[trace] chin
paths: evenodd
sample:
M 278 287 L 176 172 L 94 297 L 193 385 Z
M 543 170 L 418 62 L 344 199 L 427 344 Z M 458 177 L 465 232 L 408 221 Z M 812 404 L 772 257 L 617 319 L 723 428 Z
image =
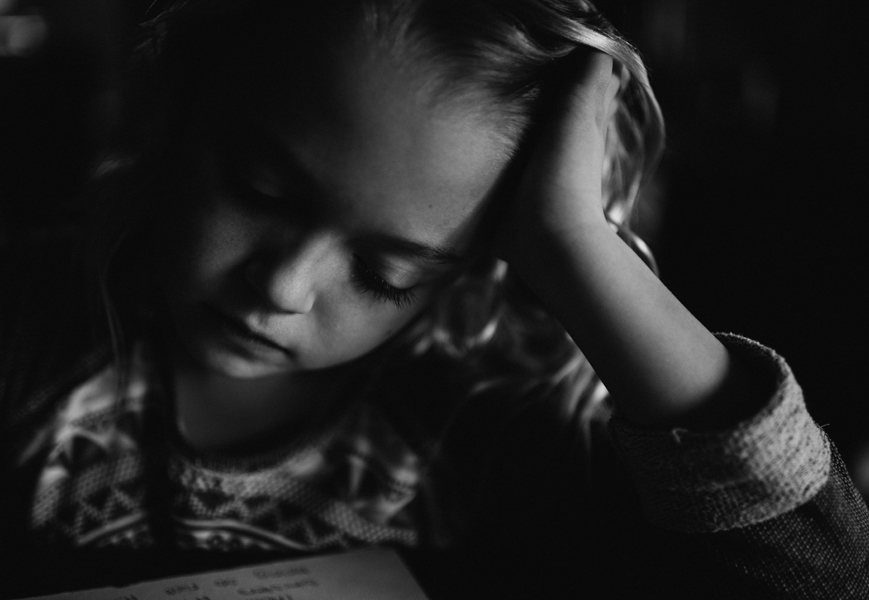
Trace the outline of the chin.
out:
M 241 379 L 248 379 L 264 377 L 296 371 L 297 369 L 286 367 L 278 367 L 271 365 L 266 365 L 241 361 L 233 361 L 214 361 L 207 367 L 211 370 L 229 377 Z

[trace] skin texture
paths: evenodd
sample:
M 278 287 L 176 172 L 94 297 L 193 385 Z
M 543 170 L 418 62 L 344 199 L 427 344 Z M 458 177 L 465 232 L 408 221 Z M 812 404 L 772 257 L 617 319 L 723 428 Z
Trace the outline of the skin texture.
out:
M 176 230 L 167 267 L 166 293 L 185 348 L 201 365 L 235 377 L 256 377 L 273 373 L 331 367 L 359 357 L 388 339 L 417 313 L 453 266 L 449 262 L 419 260 L 382 241 L 392 235 L 462 256 L 468 248 L 482 207 L 503 165 L 500 149 L 487 125 L 468 110 L 431 104 L 414 82 L 403 77 L 389 59 L 366 53 L 348 52 L 299 88 L 273 89 L 269 98 L 251 92 L 229 104 L 218 88 L 186 150 L 200 178 L 191 182 L 192 206 Z M 242 348 L 220 338 L 209 325 L 214 311 L 242 322 L 290 351 L 282 352 L 255 344 Z M 359 289 L 360 262 L 392 287 L 413 290 L 413 297 L 397 302 Z M 225 183 L 221 169 L 231 171 L 237 182 Z M 231 120 L 239 112 L 247 118 L 239 124 Z M 220 139 L 228 130 L 232 141 L 223 144 Z
M 611 57 L 587 50 L 570 56 L 576 78 L 563 92 L 539 139 L 546 141 L 535 149 L 500 235 L 500 253 L 559 320 L 587 356 L 612 395 L 620 414 L 640 427 L 714 429 L 729 427 L 756 411 L 769 392 L 755 383 L 745 366 L 733 360 L 724 346 L 685 308 L 608 226 L 601 205 L 601 178 L 605 134 L 617 85 Z
M 346 51 L 286 73 L 230 73 L 208 91 L 183 152 L 188 179 L 183 183 L 180 210 L 166 223 L 161 282 L 178 342 L 175 369 L 178 412 L 189 442 L 201 448 L 226 450 L 308 417 L 326 404 L 347 372 L 342 366 L 371 352 L 408 323 L 458 268 L 457 262 L 468 252 L 487 199 L 505 165 L 502 142 L 484 119 L 464 105 L 434 103 L 418 81 L 408 77 L 394 61 L 358 41 Z M 389 235 L 439 250 L 422 257 L 407 253 L 407 246 L 388 241 Z M 411 295 L 379 291 L 377 280 Z
M 249 81 L 239 72 L 243 87 L 213 89 L 188 142 L 189 172 L 200 176 L 187 182 L 187 216 L 175 220 L 163 285 L 182 348 L 176 359 L 176 394 L 181 424 L 194 447 L 227 449 L 303 421 L 329 402 L 327 390 L 342 378 L 331 370 L 369 353 L 412 319 L 453 270 L 447 265 L 413 259 L 382 242 L 385 236 L 397 236 L 459 255 L 467 252 L 488 200 L 505 168 L 504 152 L 493 126 L 465 104 L 435 103 L 411 72 L 358 39 L 312 67 L 299 67 L 287 78 L 276 75 Z M 576 77 L 564 90 L 540 136 L 496 234 L 496 248 L 580 345 L 613 395 L 620 414 L 642 427 L 723 428 L 750 414 L 763 398 L 747 373 L 609 228 L 601 207 L 601 178 L 605 133 L 618 83 L 610 57 L 582 50 L 571 57 Z M 377 282 L 414 291 L 410 297 L 366 290 L 358 282 L 374 273 Z M 228 158 L 222 148 L 231 148 L 232 185 L 221 170 Z

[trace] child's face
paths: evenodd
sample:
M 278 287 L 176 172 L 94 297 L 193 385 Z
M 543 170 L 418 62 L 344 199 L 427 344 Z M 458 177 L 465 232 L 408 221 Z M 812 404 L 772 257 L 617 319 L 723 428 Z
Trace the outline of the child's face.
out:
M 239 378 L 334 366 L 366 354 L 407 324 L 456 270 L 458 262 L 468 250 L 483 207 L 505 163 L 502 144 L 482 117 L 456 105 L 436 104 L 387 58 L 375 56 L 361 41 L 332 56 L 307 65 L 283 65 L 268 75 L 248 76 L 237 66 L 220 82 L 210 90 L 184 150 L 191 179 L 182 186 L 182 218 L 167 230 L 167 262 L 164 290 L 177 331 L 186 349 L 200 365 Z

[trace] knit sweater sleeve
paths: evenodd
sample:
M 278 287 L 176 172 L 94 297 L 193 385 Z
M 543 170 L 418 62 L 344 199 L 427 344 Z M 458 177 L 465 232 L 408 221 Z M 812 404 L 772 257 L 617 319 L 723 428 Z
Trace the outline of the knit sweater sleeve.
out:
M 699 432 L 686 430 L 650 431 L 635 428 L 616 415 L 610 420 L 611 437 L 638 491 L 648 523 L 656 527 L 686 534 L 685 539 L 709 549 L 726 572 L 720 592 L 729 598 L 869 598 L 869 511 L 853 486 L 834 446 L 806 410 L 801 389 L 783 358 L 758 343 L 729 333 L 718 336 L 729 350 L 775 384 L 772 398 L 752 417 L 725 431 Z

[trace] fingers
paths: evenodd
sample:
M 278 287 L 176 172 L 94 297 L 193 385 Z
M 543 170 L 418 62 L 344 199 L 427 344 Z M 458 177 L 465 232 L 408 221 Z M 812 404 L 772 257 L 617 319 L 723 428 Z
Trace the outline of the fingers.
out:
M 606 150 L 606 132 L 618 102 L 616 98 L 621 87 L 620 68 L 609 55 L 582 47 L 557 62 L 545 89 L 539 108 L 537 127 L 531 129 L 516 165 L 522 169 L 507 193 L 513 198 L 496 238 L 496 253 L 507 261 L 519 259 L 535 243 L 528 240 L 549 239 L 572 235 L 577 223 L 604 222 L 602 195 L 603 169 Z
M 585 165 L 590 169 L 596 169 L 596 163 L 602 162 L 605 134 L 617 104 L 615 99 L 621 83 L 617 68 L 609 55 L 582 46 L 565 58 L 555 74 L 557 78 L 553 91 L 554 97 L 547 116 L 542 137 L 547 148 L 544 152 L 553 154 L 545 160 L 552 160 L 553 156 L 559 161 Z M 595 174 L 587 173 L 587 183 L 592 184 Z M 601 172 L 597 170 L 598 186 Z
M 613 65 L 604 98 L 607 121 L 611 120 L 616 110 L 618 105 L 615 99 L 622 86 L 622 79 L 620 75 L 620 69 L 618 69 L 616 65 Z
M 564 76 L 569 83 L 570 87 L 564 97 L 565 104 L 561 108 L 569 114 L 581 113 L 586 118 L 589 113 L 593 113 L 598 126 L 603 129 L 610 120 L 615 104 L 614 100 L 622 83 L 617 68 L 611 56 L 590 48 L 583 47 L 576 50 L 566 59 Z

